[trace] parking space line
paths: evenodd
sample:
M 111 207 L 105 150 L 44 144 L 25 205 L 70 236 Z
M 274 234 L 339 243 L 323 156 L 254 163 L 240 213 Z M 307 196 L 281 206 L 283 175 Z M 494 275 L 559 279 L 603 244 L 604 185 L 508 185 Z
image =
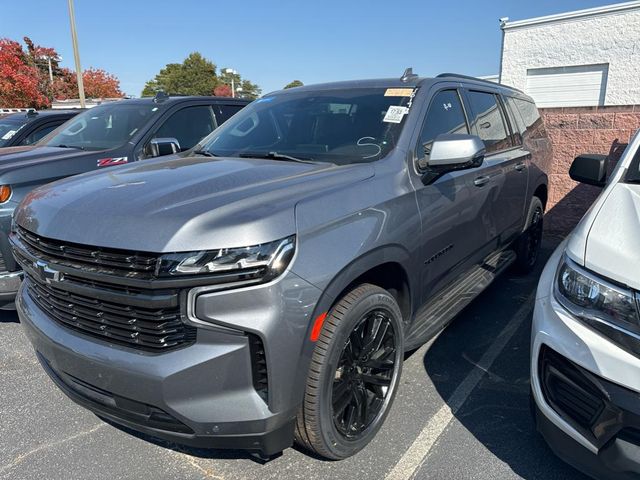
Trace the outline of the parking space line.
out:
M 468 397 L 488 370 L 512 337 L 518 330 L 531 311 L 535 297 L 535 290 L 529 296 L 483 355 L 480 360 L 458 386 L 449 399 L 427 423 L 412 444 L 386 477 L 386 480 L 405 480 L 411 478 L 423 463 L 433 446 L 449 424 L 458 410 L 462 407 Z

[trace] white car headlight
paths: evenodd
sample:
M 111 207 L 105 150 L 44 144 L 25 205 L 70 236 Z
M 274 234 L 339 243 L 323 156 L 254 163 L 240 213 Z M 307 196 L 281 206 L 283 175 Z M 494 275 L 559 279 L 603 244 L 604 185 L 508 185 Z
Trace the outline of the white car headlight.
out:
M 591 324 L 604 322 L 612 326 L 617 327 L 640 335 L 640 323 L 635 293 L 627 288 L 617 285 L 586 270 L 576 264 L 565 255 L 557 271 L 554 290 L 556 299 L 570 312 L 577 317 Z

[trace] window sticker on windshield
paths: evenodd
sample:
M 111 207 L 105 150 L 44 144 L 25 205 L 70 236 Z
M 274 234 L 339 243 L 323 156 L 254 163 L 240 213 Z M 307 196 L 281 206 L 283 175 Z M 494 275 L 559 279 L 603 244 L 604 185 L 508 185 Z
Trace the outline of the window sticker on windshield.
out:
M 387 88 L 384 95 L 385 96 L 411 97 L 414 92 L 414 89 L 412 88 Z
M 1 139 L 3 140 L 7 140 L 13 137 L 17 131 L 18 130 L 10 130 L 4 134 Z
M 97 162 L 97 166 L 100 167 L 105 167 L 124 164 L 128 163 L 128 157 L 124 156 L 126 157 L 113 157 L 101 159 L 100 158 Z
M 408 114 L 410 108 L 402 106 L 390 106 L 386 113 L 385 117 L 384 117 L 383 121 L 389 123 L 401 123 L 402 119 L 403 119 L 404 115 Z

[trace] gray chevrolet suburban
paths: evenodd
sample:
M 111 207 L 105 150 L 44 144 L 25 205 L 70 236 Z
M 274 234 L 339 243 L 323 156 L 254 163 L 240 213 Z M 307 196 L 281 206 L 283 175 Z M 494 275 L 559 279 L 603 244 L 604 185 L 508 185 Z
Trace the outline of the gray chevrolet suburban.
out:
M 29 193 L 16 211 L 11 240 L 15 257 L 26 273 L 17 300 L 18 314 L 45 371 L 69 397 L 110 422 L 185 445 L 247 449 L 269 458 L 296 442 L 314 453 L 332 459 L 343 459 L 362 449 L 381 427 L 398 388 L 404 352 L 417 348 L 440 330 L 510 264 L 524 272 L 534 267 L 542 235 L 542 217 L 547 199 L 547 174 L 552 152 L 534 101 L 517 90 L 453 73 L 421 79 L 409 70 L 399 79 L 355 81 L 293 88 L 258 99 L 204 139 L 197 154 L 181 158 L 151 160 L 62 180 Z

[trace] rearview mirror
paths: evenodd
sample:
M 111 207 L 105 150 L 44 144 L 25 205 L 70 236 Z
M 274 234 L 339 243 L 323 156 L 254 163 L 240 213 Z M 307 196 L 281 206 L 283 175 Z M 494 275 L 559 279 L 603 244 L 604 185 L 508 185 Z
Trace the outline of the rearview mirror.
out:
M 430 154 L 427 165 L 430 169 L 439 170 L 444 169 L 448 171 L 476 167 L 481 165 L 484 158 L 485 152 L 484 142 L 478 137 L 474 135 L 460 134 L 440 134 L 431 145 Z
M 180 152 L 180 145 L 177 139 L 170 137 L 164 138 L 154 138 L 150 141 L 149 146 L 149 153 L 151 157 L 157 157 L 161 156 L 168 155 Z
M 586 184 L 602 187 L 606 185 L 607 167 L 607 156 L 598 154 L 582 154 L 574 159 L 569 171 L 569 175 L 574 180 Z

